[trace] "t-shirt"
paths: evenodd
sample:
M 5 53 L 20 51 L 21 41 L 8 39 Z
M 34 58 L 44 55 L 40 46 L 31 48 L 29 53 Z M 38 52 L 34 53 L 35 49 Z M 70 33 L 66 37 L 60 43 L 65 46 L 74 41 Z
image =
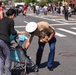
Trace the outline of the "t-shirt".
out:
M 4 12 L 1 6 L 0 9 L 0 18 L 1 20 L 4 16 Z
M 7 17 L 5 17 L 1 19 L 0 22 L 0 39 L 6 42 L 6 43 L 10 43 L 10 35 L 12 34 L 13 35 L 17 35 L 17 33 L 14 29 L 14 20 Z
M 27 10 L 27 6 L 25 4 L 23 8 L 24 8 L 24 12 L 25 11 Z

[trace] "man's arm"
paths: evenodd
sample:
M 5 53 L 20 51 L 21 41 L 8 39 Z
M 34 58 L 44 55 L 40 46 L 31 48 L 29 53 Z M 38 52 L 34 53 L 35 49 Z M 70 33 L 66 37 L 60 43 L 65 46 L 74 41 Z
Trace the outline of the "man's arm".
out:
M 32 41 L 33 37 L 33 35 L 30 35 L 30 36 L 27 40 L 25 44 L 25 49 L 28 49 Z
M 54 37 L 55 33 L 55 31 L 54 31 L 49 35 L 51 36 L 45 36 L 44 38 L 40 39 L 41 40 L 39 41 L 44 43 L 49 41 Z
M 48 38 L 48 42 L 49 41 L 55 36 L 55 30 L 53 30 L 53 31 Z
M 17 31 L 17 34 L 19 35 L 23 34 L 21 35 L 24 35 L 28 33 L 25 31 Z

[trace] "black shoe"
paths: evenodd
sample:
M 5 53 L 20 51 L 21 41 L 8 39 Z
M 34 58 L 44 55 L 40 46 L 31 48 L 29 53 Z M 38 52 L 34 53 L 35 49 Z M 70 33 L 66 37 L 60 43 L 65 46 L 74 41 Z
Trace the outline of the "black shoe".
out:
M 36 64 L 37 67 L 40 68 L 40 64 Z
M 49 67 L 47 68 L 51 71 L 53 71 L 53 67 Z
M 35 65 L 34 70 L 35 72 L 39 72 L 39 69 L 37 65 Z

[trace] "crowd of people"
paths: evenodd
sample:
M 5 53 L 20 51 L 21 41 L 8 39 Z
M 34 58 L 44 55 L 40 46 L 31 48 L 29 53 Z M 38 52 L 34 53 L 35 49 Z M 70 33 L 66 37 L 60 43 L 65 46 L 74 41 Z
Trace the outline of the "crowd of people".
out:
M 38 4 L 29 5 L 27 8 L 27 10 L 32 11 L 34 12 L 32 13 L 39 15 L 37 14 L 44 13 L 42 14 L 47 15 L 47 13 L 57 14 L 64 15 L 64 17 L 67 21 L 69 16 L 70 18 L 72 14 L 76 14 L 76 7 L 74 7 L 74 9 L 70 6 L 72 5 L 66 4 L 64 4 L 64 6 L 61 4 L 57 5 L 54 3 L 48 3 L 50 4 L 46 4 L 42 7 Z

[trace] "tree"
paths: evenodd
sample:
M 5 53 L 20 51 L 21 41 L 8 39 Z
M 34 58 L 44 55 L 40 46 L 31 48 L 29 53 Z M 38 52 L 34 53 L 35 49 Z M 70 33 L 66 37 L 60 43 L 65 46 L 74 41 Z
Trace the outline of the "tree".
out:
M 36 0 L 31 0 L 31 3 L 36 3 L 38 1 Z
M 24 0 L 25 3 L 31 3 L 29 2 L 33 3 L 37 2 L 37 0 Z
M 32 1 L 30 0 L 24 0 L 25 3 L 30 3 Z

